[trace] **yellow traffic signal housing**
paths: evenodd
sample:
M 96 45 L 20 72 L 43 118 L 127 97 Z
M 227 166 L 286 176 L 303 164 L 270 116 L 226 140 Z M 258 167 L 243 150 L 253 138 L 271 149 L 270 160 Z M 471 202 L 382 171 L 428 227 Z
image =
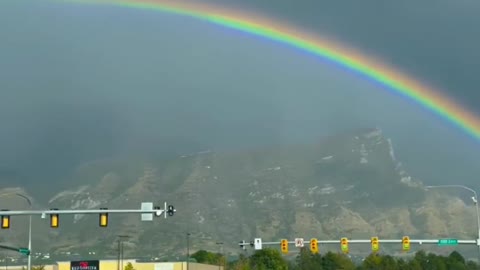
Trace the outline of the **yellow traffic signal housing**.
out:
M 410 250 L 410 240 L 408 236 L 404 236 L 402 239 L 402 249 L 405 253 L 406 252 Z
M 50 224 L 51 228 L 58 228 L 59 224 L 59 215 L 57 214 L 51 214 L 50 217 Z M 53 210 L 59 210 L 57 209 L 50 209 Z
M 346 254 L 349 253 L 348 239 L 346 238 L 341 238 L 341 248 L 342 252 Z
M 8 215 L 2 215 L 1 218 L 1 228 L 4 229 L 9 229 L 10 227 L 10 216 Z M 3 210 L 1 211 L 5 211 L 7 210 Z
M 100 213 L 99 216 L 99 226 L 102 227 L 107 227 L 108 225 L 108 213 Z M 108 208 L 101 208 L 101 210 L 105 210 Z
M 372 237 L 371 240 L 371 246 L 372 252 L 378 252 L 379 250 L 379 242 L 378 237 Z
M 310 249 L 313 254 L 315 254 L 319 253 L 318 244 L 318 240 L 316 238 L 312 238 L 310 241 Z
M 281 242 L 281 252 L 285 254 L 289 253 L 288 252 L 288 240 L 286 239 L 282 239 Z

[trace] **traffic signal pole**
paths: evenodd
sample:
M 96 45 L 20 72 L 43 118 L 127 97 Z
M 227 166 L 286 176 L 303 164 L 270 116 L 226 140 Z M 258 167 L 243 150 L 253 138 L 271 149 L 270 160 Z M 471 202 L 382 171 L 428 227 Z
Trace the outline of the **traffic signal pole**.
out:
M 28 249 L 24 248 L 20 248 L 3 245 L 0 245 L 0 249 L 4 249 L 14 251 L 19 252 L 28 256 L 31 255 L 28 253 L 30 253 Z
M 438 244 L 439 239 L 410 239 L 410 243 L 420 244 Z M 348 244 L 354 244 L 371 243 L 371 239 L 355 239 L 357 240 L 348 239 Z M 402 239 L 378 239 L 378 243 L 398 243 L 398 244 L 402 243 Z M 339 244 L 342 242 L 339 240 L 317 240 L 317 244 Z M 475 240 L 457 240 L 459 244 L 471 244 L 476 245 L 478 240 L 474 239 Z M 275 241 L 271 242 L 262 242 L 262 245 L 279 245 L 282 243 L 279 241 Z M 240 247 L 247 246 L 252 246 L 252 243 L 246 243 L 240 242 L 239 245 Z M 288 241 L 289 244 L 295 244 L 295 241 Z M 311 241 L 304 241 L 305 244 L 309 244 Z
M 314 238 L 310 241 L 306 241 L 302 238 L 296 238 L 295 241 L 288 241 L 287 239 L 283 239 L 280 241 L 266 242 L 262 242 L 261 238 L 257 238 L 253 241 L 247 242 L 244 240 L 238 243 L 240 247 L 245 250 L 247 246 L 254 247 L 255 250 L 261 250 L 264 245 L 270 245 L 279 246 L 283 254 L 287 254 L 289 244 L 293 244 L 298 248 L 302 248 L 305 244 L 310 245 L 310 249 L 312 253 L 319 253 L 318 246 L 320 244 L 335 244 L 339 245 L 343 253 L 349 254 L 349 244 L 371 244 L 372 248 L 372 252 L 378 252 L 380 248 L 380 243 L 393 244 L 401 244 L 401 250 L 404 252 L 409 252 L 411 244 L 436 244 L 440 246 L 472 245 L 478 245 L 478 239 L 468 240 L 446 239 L 411 239 L 407 236 L 405 236 L 400 239 L 380 239 L 377 237 L 373 237 L 370 239 L 352 239 L 342 238 L 338 240 L 318 240 Z M 315 242 L 312 244 L 312 240 Z
M 78 209 L 76 210 L 17 210 L 3 211 L 5 210 L 0 211 L 0 215 L 16 216 L 23 215 L 40 215 L 44 218 L 46 215 L 55 214 L 61 215 L 68 214 L 96 214 L 109 213 L 113 214 L 120 213 L 126 214 L 125 213 L 154 214 L 160 216 L 169 212 L 164 209 L 154 209 L 150 210 L 134 209 L 91 209 L 82 210 Z M 172 213 L 177 212 L 174 208 Z
M 28 248 L 14 248 L 0 245 L 0 248 L 12 250 L 19 252 L 28 256 L 28 268 L 31 268 L 31 244 L 32 216 L 37 215 L 41 215 L 42 220 L 48 215 L 50 215 L 51 228 L 59 228 L 59 215 L 91 214 L 100 214 L 100 227 L 107 227 L 108 221 L 108 214 L 141 214 L 141 221 L 152 221 L 154 215 L 158 217 L 164 216 L 165 220 L 168 216 L 172 216 L 177 212 L 173 205 L 167 205 L 165 201 L 163 209 L 158 206 L 153 207 L 153 203 L 142 203 L 141 209 L 109 209 L 105 208 L 97 209 L 90 209 L 60 210 L 56 209 L 44 210 L 8 210 L 6 209 L 0 210 L 1 222 L 1 229 L 8 229 L 12 226 L 10 220 L 12 216 L 24 216 L 28 215 L 30 219 L 29 222 L 29 239 Z

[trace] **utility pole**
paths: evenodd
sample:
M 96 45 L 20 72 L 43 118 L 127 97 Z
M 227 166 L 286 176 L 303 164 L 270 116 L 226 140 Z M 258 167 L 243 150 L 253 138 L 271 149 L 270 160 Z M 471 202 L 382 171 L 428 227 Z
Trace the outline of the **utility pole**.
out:
M 217 269 L 221 270 L 221 266 L 223 253 L 223 244 L 225 243 L 221 242 L 216 242 L 217 245 L 219 245 L 219 259 L 218 266 L 219 268 Z
M 188 232 L 186 233 L 187 243 L 187 270 L 189 270 L 189 262 L 190 258 L 189 247 L 189 239 L 190 233 Z
M 125 235 L 118 235 L 118 270 L 124 270 L 123 262 L 124 260 L 124 241 L 130 237 L 131 236 Z
M 119 239 L 117 240 L 118 244 L 118 246 L 117 253 L 118 251 L 117 262 L 117 270 L 121 270 L 120 266 L 121 252 L 121 240 Z

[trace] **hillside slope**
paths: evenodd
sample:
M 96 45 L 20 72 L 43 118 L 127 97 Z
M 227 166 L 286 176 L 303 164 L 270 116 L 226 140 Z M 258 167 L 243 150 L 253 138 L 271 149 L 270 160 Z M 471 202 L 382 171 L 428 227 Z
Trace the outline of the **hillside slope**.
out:
M 35 204 L 41 207 L 65 209 L 138 208 L 142 201 L 150 201 L 162 205 L 166 200 L 179 210 L 173 218 L 142 222 L 138 215 L 110 215 L 109 228 L 98 228 L 98 216 L 62 216 L 60 229 L 49 229 L 48 221 L 35 217 L 35 239 L 38 249 L 62 251 L 81 250 L 93 250 L 101 254 L 114 256 L 118 235 L 131 235 L 124 250 L 126 254 L 156 257 L 166 254 L 180 254 L 185 252 L 186 246 L 185 232 L 190 232 L 191 249 L 218 249 L 214 242 L 223 241 L 228 252 L 240 252 L 237 241 L 262 237 L 265 241 L 296 237 L 329 239 L 382 237 L 395 238 L 407 235 L 414 237 L 438 236 L 473 239 L 475 230 L 474 209 L 455 197 L 439 197 L 438 193 L 424 191 L 422 183 L 409 176 L 395 158 L 391 142 L 376 128 L 331 136 L 313 145 L 293 145 L 231 153 L 208 151 L 183 155 L 170 160 L 128 160 L 91 162 L 78 167 L 75 178 L 85 178 L 86 185 L 70 190 L 60 191 L 47 202 Z M 24 224 L 1 235 L 4 241 L 24 242 L 26 228 Z M 10 205 L 6 204 L 7 198 L 0 198 L 0 202 L 9 209 L 25 207 L 9 198 Z

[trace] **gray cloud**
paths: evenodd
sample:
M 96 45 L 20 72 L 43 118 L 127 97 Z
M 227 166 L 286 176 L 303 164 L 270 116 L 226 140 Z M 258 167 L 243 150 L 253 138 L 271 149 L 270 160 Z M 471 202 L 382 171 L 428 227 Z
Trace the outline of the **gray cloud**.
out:
M 0 43 L 0 80 L 1 84 L 0 117 L 2 128 L 0 135 L 0 159 L 4 173 L 11 180 L 13 171 L 18 173 L 17 181 L 65 181 L 71 169 L 88 160 L 135 152 L 172 153 L 210 148 L 240 148 L 291 142 L 313 142 L 323 135 L 357 127 L 380 126 L 395 140 L 400 155 L 420 176 L 437 181 L 449 181 L 460 170 L 466 178 L 477 173 L 469 164 L 478 157 L 472 142 L 457 130 L 408 101 L 402 99 L 359 77 L 309 56 L 271 42 L 200 22 L 175 16 L 121 9 L 30 3 L 26 2 L 6 5 L 0 12 L 0 34 L 6 42 Z M 432 172 L 439 164 L 447 164 L 453 169 Z M 386 33 L 385 48 L 395 43 Z M 402 58 L 386 49 L 384 55 L 391 54 L 393 60 Z M 428 58 L 417 64 L 428 66 Z M 437 68 L 434 61 L 432 71 Z

